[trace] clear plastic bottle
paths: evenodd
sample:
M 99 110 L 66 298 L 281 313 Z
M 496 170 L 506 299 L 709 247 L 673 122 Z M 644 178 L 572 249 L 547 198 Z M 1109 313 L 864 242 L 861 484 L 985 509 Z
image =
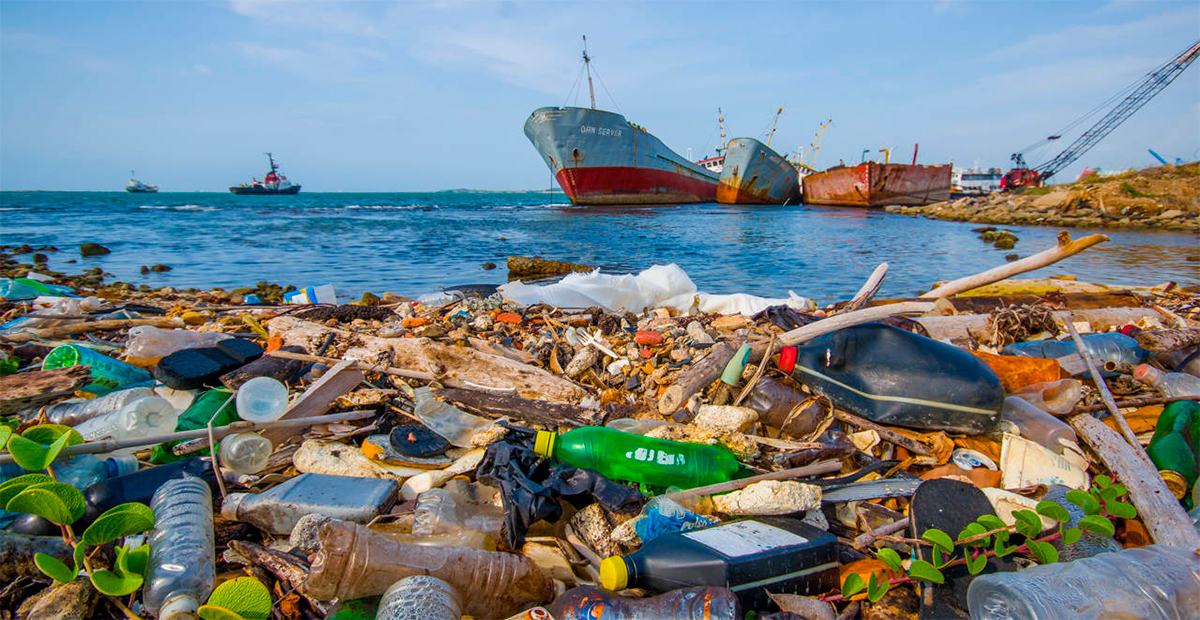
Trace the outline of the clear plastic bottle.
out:
M 570 590 L 557 598 L 547 609 L 556 620 L 737 620 L 741 618 L 739 602 L 736 595 L 728 588 L 712 587 L 681 588 L 668 593 L 646 598 L 625 597 L 590 586 L 581 586 Z
M 89 454 L 83 454 L 76 456 L 65 462 L 52 465 L 53 470 L 58 481 L 68 484 L 82 490 L 100 481 L 136 472 L 139 466 L 136 458 L 131 455 L 125 455 L 102 459 Z
M 136 326 L 129 330 L 130 337 L 126 344 L 126 353 L 129 363 L 140 366 L 153 365 L 157 359 L 183 349 L 208 346 L 232 337 L 226 334 L 213 332 L 200 332 L 184 329 L 162 329 L 151 326 Z
M 270 377 L 260 376 L 248 380 L 238 388 L 235 402 L 238 415 L 243 420 L 255 422 L 268 422 L 280 419 L 288 408 L 288 389 L 282 382 Z
M 457 590 L 444 580 L 428 575 L 416 575 L 399 580 L 384 592 L 375 616 L 376 620 L 460 620 L 462 616 L 461 607 L 461 598 Z
M 433 488 L 418 495 L 411 532 L 417 536 L 428 536 L 453 533 L 461 530 L 461 519 L 458 509 L 457 500 L 454 494 L 444 489 Z
M 88 400 L 72 400 L 50 405 L 44 410 L 49 423 L 75 426 L 95 417 L 117 410 L 131 402 L 156 395 L 152 388 L 142 387 L 137 387 L 112 392 L 106 395 Z
M 428 387 L 421 387 L 414 390 L 414 406 L 413 415 L 431 430 L 444 438 L 452 444 L 459 447 L 470 447 L 472 437 L 490 427 L 493 422 L 464 412 L 451 405 L 433 398 Z
M 206 600 L 214 588 L 215 568 L 212 501 L 211 491 L 204 481 L 192 476 L 165 482 L 154 495 L 150 506 L 155 515 L 155 526 L 149 541 L 150 551 L 146 575 L 143 602 L 147 609 L 161 620 L 175 620 L 194 619 L 200 604 Z
M 1044 411 L 1056 414 L 1066 414 L 1071 412 L 1082 397 L 1083 393 L 1083 385 L 1079 380 L 1067 378 L 1052 382 L 1032 384 L 1018 390 L 1011 395 L 1025 400 Z
M 244 474 L 257 474 L 265 468 L 273 450 L 273 446 L 270 440 L 254 432 L 244 432 L 233 434 L 226 437 L 219 443 L 219 458 L 220 466 Z
M 1147 357 L 1148 352 L 1141 348 L 1135 338 L 1116 332 L 1087 334 L 1081 337 L 1085 347 L 1097 365 L 1107 361 L 1131 364 L 1137 364 Z M 1031 341 L 1012 344 L 1003 348 L 1000 354 L 1047 358 L 1058 358 L 1077 353 L 1078 349 L 1072 339 L 1065 340 L 1051 340 Z
M 1022 398 L 1011 396 L 1006 398 L 1001 410 L 1001 419 L 1017 426 L 1020 436 L 1038 443 L 1060 454 L 1064 451 L 1064 441 L 1073 443 L 1077 441 L 1077 436 L 1071 427 Z
M 318 513 L 338 519 L 366 523 L 394 505 L 398 486 L 397 480 L 304 473 L 261 493 L 231 493 L 226 496 L 221 506 L 221 517 L 230 520 L 245 521 L 273 534 L 289 534 L 302 516 L 312 513 Z
M 975 620 L 1056 620 L 1063 617 L 1081 620 L 1105 618 L 1139 618 L 1145 620 L 1170 620 L 1194 617 L 1200 607 L 1200 556 L 1191 550 L 1158 545 L 1101 554 L 1073 561 L 1035 566 L 1021 571 L 979 575 L 970 584 L 967 596 L 971 617 Z
M 106 438 L 119 439 L 131 439 L 171 433 L 175 428 L 178 412 L 167 400 L 154 396 L 150 396 L 126 404 L 119 410 L 95 417 L 74 427 L 87 442 Z M 131 447 L 115 451 L 114 454 L 131 454 L 144 447 Z
M 1200 378 L 1186 373 L 1163 372 L 1147 364 L 1142 364 L 1136 367 L 1133 375 L 1135 379 L 1156 388 L 1169 397 L 1200 397 Z

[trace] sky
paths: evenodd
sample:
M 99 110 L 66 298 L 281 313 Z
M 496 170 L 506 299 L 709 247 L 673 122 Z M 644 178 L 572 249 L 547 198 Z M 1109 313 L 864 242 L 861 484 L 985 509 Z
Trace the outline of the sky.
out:
M 719 144 L 718 107 L 724 112 L 726 135 L 765 138 L 777 107 L 784 106 L 771 145 L 784 154 L 808 147 L 823 120 L 832 119 L 816 159 L 818 169 L 891 150 L 892 161 L 908 162 L 919 143 L 918 162 L 1009 168 L 1009 154 L 1040 141 L 1042 150 L 1025 151 L 1031 165 L 1051 159 L 1072 136 L 1047 147 L 1043 141 L 1200 39 L 1200 1 L 1023 2 L 958 0 L 878 2 L 689 1 L 613 2 L 440 0 L 436 2 L 307 2 L 296 0 L 88 2 L 1 0 L 0 5 L 0 190 L 121 190 L 131 169 L 164 191 L 218 191 L 264 174 L 271 150 L 285 173 L 308 191 L 431 191 L 456 188 L 515 190 L 549 188 L 551 174 L 522 132 L 531 111 L 547 105 L 587 105 L 586 83 L 579 84 L 581 35 L 587 35 L 599 107 L 620 112 L 680 153 L 700 160 Z M 1157 165 L 1148 148 L 1169 159 L 1200 160 L 1200 66 L 1194 66 L 1056 179 L 1073 180 L 1085 166 L 1116 170 Z

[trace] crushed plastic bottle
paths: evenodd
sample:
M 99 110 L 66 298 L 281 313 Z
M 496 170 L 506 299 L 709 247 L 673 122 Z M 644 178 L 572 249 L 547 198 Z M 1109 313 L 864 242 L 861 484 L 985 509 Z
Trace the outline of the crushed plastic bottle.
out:
M 1036 407 L 1048 413 L 1064 415 L 1071 412 L 1083 396 L 1083 385 L 1079 380 L 1067 378 L 1051 382 L 1033 384 L 1016 391 L 1011 395 L 1025 400 Z
M 42 364 L 42 369 L 47 370 L 79 366 L 90 366 L 91 382 L 78 390 L 100 396 L 122 387 L 151 382 L 152 378 L 146 371 L 136 367 L 77 344 L 69 344 L 56 347 L 47 354 Z
M 444 580 L 429 575 L 416 575 L 399 580 L 384 592 L 375 616 L 376 620 L 460 620 L 462 616 L 461 607 L 461 598 L 457 590 Z
M 466 413 L 451 405 L 433 398 L 428 387 L 414 389 L 414 406 L 413 415 L 431 430 L 444 438 L 452 444 L 459 447 L 471 447 L 471 438 L 492 426 L 492 421 Z
M 312 513 L 318 513 L 341 520 L 365 523 L 394 505 L 399 484 L 396 480 L 304 473 L 259 494 L 245 493 L 232 493 L 226 496 L 221 506 L 221 517 L 230 520 L 245 521 L 273 534 L 289 534 L 302 516 Z
M 797 411 L 797 406 L 808 399 L 809 395 L 797 388 L 765 376 L 759 378 L 745 398 L 742 405 L 755 410 L 760 414 L 760 421 L 772 427 L 779 429 L 784 436 L 803 437 L 813 432 L 824 418 L 826 413 L 825 408 L 815 406 L 803 411 Z
M 1165 373 L 1147 364 L 1143 364 L 1136 367 L 1133 375 L 1135 379 L 1156 388 L 1168 397 L 1200 397 L 1200 378 L 1190 374 L 1170 372 Z
M 126 404 L 119 410 L 92 418 L 74 427 L 86 441 L 94 441 L 102 439 L 138 439 L 155 435 L 168 434 L 174 430 L 179 413 L 167 400 L 154 396 L 150 396 Z M 145 448 L 144 445 L 117 450 L 112 454 L 130 454 Z
M 153 389 L 146 387 L 137 387 L 111 392 L 104 396 L 86 400 L 71 400 L 53 404 L 44 408 L 48 423 L 75 426 L 95 417 L 117 410 L 131 402 L 156 395 Z
M 1140 347 L 1136 339 L 1121 332 L 1084 334 L 1080 337 L 1097 367 L 1107 361 L 1128 364 L 1137 364 L 1146 358 L 1148 352 Z M 1078 353 L 1078 348 L 1072 338 L 1065 340 L 1037 340 L 1011 344 L 1001 349 L 1000 354 L 1054 359 Z
M 130 338 L 126 344 L 125 354 L 130 363 L 139 366 L 149 366 L 154 364 L 158 359 L 182 349 L 198 347 L 211 346 L 220 341 L 234 337 L 227 334 L 216 332 L 201 332 L 184 329 L 163 329 L 144 325 L 130 328 L 129 333 Z
M 645 598 L 623 597 L 588 585 L 571 589 L 558 597 L 547 609 L 555 620 L 739 620 L 741 616 L 737 596 L 728 588 L 710 587 L 681 588 L 667 593 Z
M 690 488 L 728 481 L 742 474 L 745 470 L 732 453 L 721 447 L 667 440 L 626 433 L 606 427 L 592 426 L 573 429 L 561 435 L 548 431 L 537 431 L 534 452 L 542 456 L 557 458 L 577 467 L 593 469 L 608 478 L 636 482 L 652 486 Z
M 145 580 L 143 604 L 161 620 L 182 620 L 195 618 L 200 604 L 206 600 L 214 588 L 215 572 L 213 521 L 211 491 L 206 483 L 197 478 L 186 477 L 165 482 L 155 493 L 150 505 L 155 515 L 155 527 L 149 540 L 150 551 Z
M 1007 422 L 1016 426 L 1020 435 L 1056 452 L 1062 454 L 1067 444 L 1075 444 L 1077 436 L 1071 427 L 1022 398 L 1011 396 L 1005 399 L 1001 412 L 1002 423 Z
M 1034 566 L 1020 571 L 979 575 L 970 584 L 967 595 L 971 617 L 975 620 L 1056 620 L 1060 618 L 1095 620 L 1102 618 L 1139 618 L 1145 620 L 1174 620 L 1194 617 L 1200 606 L 1200 557 L 1193 550 L 1153 545 L 1102 554 L 1073 561 Z

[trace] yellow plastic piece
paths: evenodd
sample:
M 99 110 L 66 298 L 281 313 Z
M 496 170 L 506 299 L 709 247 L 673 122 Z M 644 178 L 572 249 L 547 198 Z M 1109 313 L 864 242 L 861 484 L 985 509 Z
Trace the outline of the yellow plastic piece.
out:
M 548 457 L 552 456 L 553 448 L 558 434 L 550 431 L 538 431 L 535 441 L 534 452 L 541 456 Z
M 616 591 L 625 589 L 628 585 L 628 568 L 623 556 L 612 556 L 602 560 L 600 567 L 601 585 L 605 590 Z

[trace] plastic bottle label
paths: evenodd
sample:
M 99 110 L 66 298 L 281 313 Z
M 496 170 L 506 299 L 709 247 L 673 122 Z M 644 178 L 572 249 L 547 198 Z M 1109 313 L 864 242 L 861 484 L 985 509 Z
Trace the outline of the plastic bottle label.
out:
M 752 555 L 780 547 L 808 544 L 808 539 L 786 530 L 756 521 L 745 520 L 715 527 L 684 533 L 683 535 L 729 557 L 736 557 Z
M 652 463 L 668 466 L 676 465 L 681 466 L 686 465 L 687 462 L 684 454 L 645 448 L 638 448 L 634 450 L 625 453 L 626 458 L 634 461 Z

